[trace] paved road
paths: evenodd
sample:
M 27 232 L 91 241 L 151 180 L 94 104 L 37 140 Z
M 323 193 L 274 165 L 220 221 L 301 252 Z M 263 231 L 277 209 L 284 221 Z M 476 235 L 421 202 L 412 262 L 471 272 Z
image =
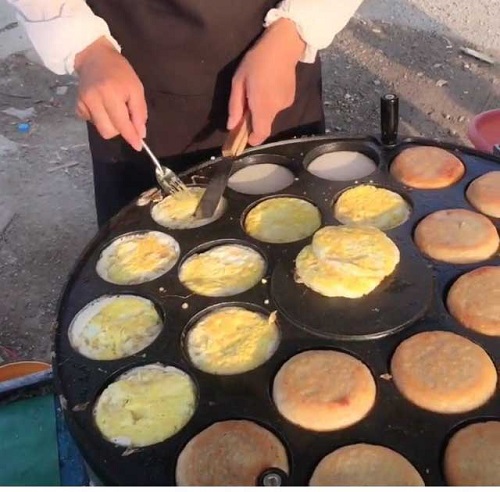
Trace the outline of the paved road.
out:
M 365 0 L 359 12 L 360 17 L 392 23 L 397 25 L 463 39 L 465 43 L 469 43 L 496 54 L 500 54 L 500 0 Z

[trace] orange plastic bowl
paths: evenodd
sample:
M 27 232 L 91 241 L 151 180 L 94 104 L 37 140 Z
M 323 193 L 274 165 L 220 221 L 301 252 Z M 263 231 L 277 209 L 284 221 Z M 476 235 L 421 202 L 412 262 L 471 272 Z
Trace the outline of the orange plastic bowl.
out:
M 47 363 L 43 362 L 33 361 L 19 361 L 0 366 L 0 382 L 3 382 L 22 377 L 32 374 L 44 371 L 50 369 L 51 365 Z
M 481 113 L 472 119 L 468 128 L 468 137 L 476 149 L 491 153 L 495 145 L 500 144 L 500 109 L 497 109 Z

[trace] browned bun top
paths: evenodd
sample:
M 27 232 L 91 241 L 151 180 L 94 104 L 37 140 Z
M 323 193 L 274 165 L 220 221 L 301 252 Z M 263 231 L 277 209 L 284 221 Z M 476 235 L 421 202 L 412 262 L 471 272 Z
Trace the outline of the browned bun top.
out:
M 500 486 L 500 421 L 490 421 L 471 424 L 457 432 L 451 439 L 446 449 L 444 459 L 444 471 L 448 485 L 455 486 Z
M 393 176 L 399 181 L 408 186 L 419 189 L 438 189 L 448 187 L 460 180 L 463 176 L 465 172 L 465 167 L 458 157 L 451 153 L 440 148 L 429 146 L 418 146 L 409 148 L 404 150 L 396 157 L 391 166 L 390 171 Z
M 474 270 L 461 276 L 452 286 L 447 297 L 447 305 L 450 312 L 462 325 L 474 331 L 491 336 L 500 336 L 500 266 L 486 266 Z
M 298 354 L 287 361 L 278 372 L 273 385 L 273 399 L 280 413 L 291 422 L 304 428 L 319 431 L 328 431 L 345 428 L 364 418 L 372 408 L 376 394 L 375 382 L 368 368 L 359 360 L 347 354 L 331 350 L 312 350 Z
M 323 458 L 316 468 L 311 478 L 309 485 L 314 486 L 421 486 L 425 485 L 419 473 L 409 461 L 397 452 L 385 447 L 361 443 L 344 447 L 337 450 Z
M 480 346 L 465 338 L 454 333 L 443 331 L 421 332 L 402 342 L 397 348 L 391 361 L 392 376 L 396 387 L 406 398 L 419 407 L 439 413 L 449 414 L 466 412 L 478 408 L 487 402 L 495 392 L 497 381 L 497 371 L 490 357 Z
M 176 481 L 178 486 L 254 486 L 259 476 L 266 470 L 270 468 L 279 468 L 288 473 L 288 460 L 286 451 L 283 445 L 277 437 L 262 427 L 250 421 L 242 420 L 230 420 L 216 423 L 207 428 L 197 435 L 187 444 L 178 457 L 176 472 Z
M 500 218 L 500 171 L 492 171 L 474 180 L 468 188 L 466 192 L 467 199 L 476 209 L 485 214 L 495 218 Z
M 498 251 L 499 243 L 498 233 L 491 220 L 478 213 L 465 209 L 449 209 L 435 212 L 427 216 L 420 222 L 415 230 L 414 237 L 415 243 L 422 252 L 433 259 L 450 263 L 465 264 L 483 261 L 490 258 Z

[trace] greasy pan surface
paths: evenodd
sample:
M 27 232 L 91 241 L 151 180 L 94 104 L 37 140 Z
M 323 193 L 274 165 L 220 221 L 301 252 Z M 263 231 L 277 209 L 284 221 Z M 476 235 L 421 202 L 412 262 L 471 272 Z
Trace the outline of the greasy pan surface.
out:
M 408 221 L 387 233 L 400 249 L 401 262 L 394 274 L 368 296 L 355 300 L 325 298 L 294 282 L 294 258 L 310 239 L 283 245 L 264 244 L 246 235 L 241 225 L 243 211 L 263 197 L 244 195 L 227 189 L 228 209 L 221 219 L 197 230 L 166 230 L 154 222 L 150 215 L 151 204 L 140 206 L 133 202 L 99 232 L 80 257 L 69 279 L 61 300 L 55 342 L 54 369 L 69 425 L 88 463 L 106 484 L 166 485 L 175 483 L 175 467 L 178 454 L 191 438 L 214 422 L 229 419 L 250 419 L 269 429 L 282 440 L 289 454 L 291 485 L 307 484 L 315 467 L 324 456 L 341 446 L 361 442 L 383 445 L 403 454 L 419 471 L 427 486 L 444 484 L 441 462 L 445 444 L 456 428 L 470 422 L 500 416 L 499 389 L 488 403 L 475 411 L 457 415 L 441 415 L 420 409 L 404 399 L 388 376 L 391 356 L 400 342 L 419 332 L 436 329 L 453 331 L 481 345 L 498 366 L 500 362 L 500 338 L 488 337 L 465 329 L 448 314 L 445 304 L 446 294 L 452 282 L 460 275 L 483 265 L 500 265 L 500 256 L 481 263 L 461 266 L 449 265 L 424 258 L 413 243 L 412 233 L 418 221 L 433 211 L 449 208 L 471 208 L 465 197 L 465 189 L 473 179 L 489 171 L 499 169 L 500 159 L 468 149 L 425 140 L 407 140 L 394 147 L 385 147 L 373 138 L 343 139 L 322 137 L 299 139 L 266 146 L 248 152 L 238 163 L 239 168 L 260 161 L 259 154 L 275 154 L 276 162 L 291 169 L 297 178 L 292 185 L 281 192 L 266 196 L 289 195 L 309 199 L 320 209 L 324 225 L 338 224 L 333 215 L 332 204 L 341 191 L 354 186 L 354 181 L 335 182 L 318 178 L 306 172 L 305 167 L 318 152 L 317 148 L 328 144 L 327 150 L 353 150 L 365 153 L 379 165 L 377 171 L 355 183 L 373 183 L 400 193 L 413 207 Z M 348 429 L 333 432 L 317 433 L 301 429 L 286 421 L 278 412 L 272 401 L 271 390 L 275 374 L 286 360 L 300 351 L 330 347 L 352 354 L 368 365 L 376 381 L 377 395 L 375 406 L 365 419 Z M 117 376 L 130 368 L 156 362 L 176 366 L 191 375 L 198 389 L 198 404 L 194 416 L 185 428 L 167 441 L 138 450 L 127 450 L 104 440 L 94 424 L 92 411 L 97 397 Z M 249 304 L 264 312 L 278 311 L 281 340 L 276 352 L 266 364 L 246 374 L 220 377 L 206 374 L 196 369 L 188 359 L 184 345 L 185 330 L 196 315 L 207 308 L 226 302 L 242 305 Z M 164 329 L 152 345 L 135 355 L 118 361 L 103 362 L 88 360 L 72 349 L 68 337 L 68 329 L 75 315 L 87 304 L 100 296 L 121 293 L 137 294 L 153 301 L 164 319 Z M 269 264 L 265 280 L 245 293 L 225 298 L 210 298 L 193 294 L 178 281 L 178 269 L 183 259 L 195 248 L 205 249 L 210 243 L 223 239 L 249 244 L 261 251 Z M 170 272 L 151 282 L 136 286 L 118 286 L 107 283 L 98 276 L 95 269 L 100 252 L 114 239 L 125 233 L 144 230 L 165 231 L 177 240 L 181 249 L 181 259 Z M 460 182 L 446 189 L 426 191 L 412 190 L 396 182 L 388 172 L 390 162 L 404 147 L 417 144 L 438 145 L 455 153 L 466 165 L 466 173 Z M 217 160 L 203 164 L 184 176 L 185 183 L 205 184 Z M 498 230 L 500 220 L 493 220 Z

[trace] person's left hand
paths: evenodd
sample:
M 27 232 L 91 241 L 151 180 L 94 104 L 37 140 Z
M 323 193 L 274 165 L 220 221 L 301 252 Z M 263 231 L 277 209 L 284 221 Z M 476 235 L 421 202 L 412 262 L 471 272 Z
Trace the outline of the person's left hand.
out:
M 229 117 L 227 126 L 230 131 L 241 121 L 247 106 L 251 114 L 252 131 L 249 138 L 249 144 L 253 146 L 262 144 L 270 135 L 273 121 L 279 112 L 291 106 L 294 102 L 296 89 L 296 67 L 305 49 L 305 44 L 299 35 L 294 23 L 287 19 L 280 19 L 269 27 L 251 50 L 246 54 L 233 78 L 229 107 Z

